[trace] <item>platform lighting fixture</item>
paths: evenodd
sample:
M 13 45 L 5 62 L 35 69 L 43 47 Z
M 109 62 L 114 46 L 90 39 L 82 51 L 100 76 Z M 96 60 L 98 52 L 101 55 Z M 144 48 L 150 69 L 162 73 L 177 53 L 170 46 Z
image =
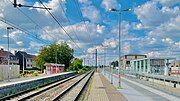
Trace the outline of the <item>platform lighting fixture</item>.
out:
M 119 13 L 118 14 L 118 30 L 119 28 L 118 33 L 118 42 L 119 40 L 118 45 L 119 46 L 118 53 L 119 53 L 118 56 L 118 64 L 119 62 L 118 67 L 119 67 L 118 72 L 118 87 L 116 88 L 122 88 L 121 84 L 120 71 L 120 55 L 121 57 L 120 50 L 121 50 L 120 43 L 120 38 L 121 32 L 120 34 L 121 28 L 120 30 L 121 26 L 121 14 L 122 12 L 131 11 L 131 9 L 129 8 L 121 10 L 118 10 L 114 8 L 110 8 L 107 10 L 111 11 Z

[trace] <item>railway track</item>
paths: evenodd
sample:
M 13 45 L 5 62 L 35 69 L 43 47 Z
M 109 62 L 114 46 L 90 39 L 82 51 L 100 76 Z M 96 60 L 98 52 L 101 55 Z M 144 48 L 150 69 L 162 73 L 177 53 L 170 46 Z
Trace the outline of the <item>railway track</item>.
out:
M 73 76 L 58 82 L 52 84 L 36 90 L 20 94 L 16 94 L 16 96 L 10 97 L 2 100 L 2 101 L 6 100 L 7 101 L 73 101 L 77 100 L 83 90 L 83 89 L 87 83 L 94 72 L 95 71 L 90 71 L 90 72 L 79 75 Z

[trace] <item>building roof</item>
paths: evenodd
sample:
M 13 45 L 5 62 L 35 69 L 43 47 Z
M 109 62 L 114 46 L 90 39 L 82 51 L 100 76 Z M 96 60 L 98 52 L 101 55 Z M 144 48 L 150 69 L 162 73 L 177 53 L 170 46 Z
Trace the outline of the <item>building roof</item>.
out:
M 63 64 L 59 64 L 49 63 L 45 63 L 44 66 L 66 66 Z
M 160 58 L 156 57 L 154 58 L 147 58 L 135 59 L 131 61 L 135 61 L 143 60 L 152 59 L 159 59 L 160 60 L 165 59 L 163 60 L 167 59 L 171 60 L 175 58 L 172 58 L 168 57 L 170 58 L 165 58 L 161 57 L 163 58 L 159 57 Z
M 126 56 L 147 56 L 143 54 L 126 54 L 128 55 L 123 55 Z
M 36 55 L 32 55 L 27 53 L 23 51 L 19 51 L 15 54 L 20 53 L 22 56 L 23 54 L 25 58 L 36 58 L 37 56 Z
M 0 57 L 7 57 L 9 53 L 10 55 L 11 56 L 16 56 L 14 55 L 10 52 L 6 51 L 0 51 Z

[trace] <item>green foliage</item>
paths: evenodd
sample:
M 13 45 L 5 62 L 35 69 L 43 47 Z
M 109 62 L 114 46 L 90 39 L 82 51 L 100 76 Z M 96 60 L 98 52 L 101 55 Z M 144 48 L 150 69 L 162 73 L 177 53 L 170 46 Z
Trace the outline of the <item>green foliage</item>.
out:
M 85 67 L 81 69 L 79 69 L 78 73 L 80 73 L 85 72 L 90 70 L 92 69 L 88 66 Z
M 33 75 L 34 76 L 38 76 L 38 72 L 34 72 Z
M 118 65 L 118 61 L 114 61 L 110 64 L 114 66 L 112 67 L 117 67 Z
M 17 91 L 16 90 L 12 90 L 11 93 L 12 94 L 16 94 Z
M 70 48 L 68 44 L 67 46 L 67 43 L 63 43 L 61 44 L 52 44 L 48 46 L 44 47 L 41 48 L 40 51 L 39 55 L 35 61 L 37 66 L 41 69 L 41 72 L 44 68 L 44 64 L 47 63 L 56 63 L 56 52 L 57 54 L 57 60 L 58 64 L 65 64 L 65 68 L 66 70 L 68 66 L 69 67 L 71 59 L 72 61 L 73 55 L 73 49 Z
M 86 71 L 82 69 L 81 69 L 77 72 L 80 73 L 82 73 Z
M 77 58 L 75 58 L 73 62 L 71 64 L 69 69 L 72 70 L 78 71 L 79 70 L 83 68 L 82 63 L 83 61 L 81 59 Z

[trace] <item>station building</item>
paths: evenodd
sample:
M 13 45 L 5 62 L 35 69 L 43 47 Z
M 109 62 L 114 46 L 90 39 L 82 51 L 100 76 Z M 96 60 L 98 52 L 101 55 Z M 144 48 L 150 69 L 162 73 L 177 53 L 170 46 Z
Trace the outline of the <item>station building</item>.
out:
M 63 72 L 64 70 L 65 65 L 63 64 L 58 64 L 50 63 L 46 63 L 44 64 L 45 68 L 44 73 L 49 75 L 50 74 L 54 74 Z
M 129 70 L 131 66 L 130 63 L 131 60 L 142 59 L 143 58 L 147 58 L 147 56 L 146 55 L 136 54 L 127 54 L 129 55 L 125 55 L 120 58 L 121 62 L 120 60 L 120 65 L 123 70 Z
M 164 74 L 165 72 L 166 63 L 166 59 L 162 58 L 145 58 L 141 59 L 131 60 L 130 64 L 131 66 L 131 68 L 129 68 L 129 72 L 130 71 L 138 73 L 144 73 L 159 74 Z

